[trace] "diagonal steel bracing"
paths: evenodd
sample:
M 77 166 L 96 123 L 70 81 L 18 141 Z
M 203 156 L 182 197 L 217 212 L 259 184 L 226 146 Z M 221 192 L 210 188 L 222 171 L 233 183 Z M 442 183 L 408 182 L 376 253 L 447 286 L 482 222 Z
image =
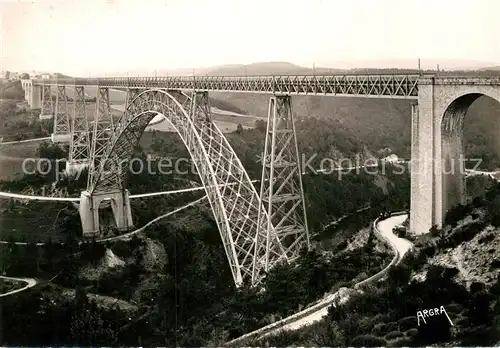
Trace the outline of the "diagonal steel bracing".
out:
M 286 260 L 283 249 L 275 235 L 272 224 L 263 229 L 258 227 L 258 221 L 260 201 L 259 197 L 240 161 L 230 146 L 223 134 L 210 117 L 210 106 L 207 92 L 197 92 L 193 94 L 190 112 L 201 139 L 207 150 L 207 154 L 211 161 L 214 175 L 218 185 L 225 185 L 220 187 L 220 195 L 227 214 L 226 219 L 229 223 L 232 238 L 242 270 L 252 284 L 257 284 L 265 274 L 265 260 L 267 254 L 270 259 L 270 264 L 273 265 L 282 260 Z M 263 242 L 268 234 L 266 229 L 269 228 L 270 243 L 266 248 L 262 248 L 257 244 Z M 238 182 L 237 186 L 226 185 L 231 182 Z M 267 215 L 264 211 L 263 219 L 267 219 Z M 224 226 L 219 226 L 220 231 Z
M 127 107 L 140 93 L 140 90 L 136 88 L 130 88 L 128 89 L 127 90 L 125 106 Z
M 194 93 L 193 97 L 177 91 L 149 90 L 139 94 L 130 101 L 123 115 L 118 122 L 102 156 L 101 167 L 96 167 L 88 191 L 92 194 L 123 190 L 129 162 L 141 136 L 150 121 L 158 114 L 163 114 L 175 129 L 191 154 L 192 160 L 203 184 L 219 229 L 234 281 L 238 285 L 246 281 L 257 284 L 265 274 L 265 264 L 266 254 L 269 266 L 287 258 L 276 234 L 258 228 L 258 217 L 267 222 L 267 212 L 259 214 L 260 198 L 245 170 L 221 131 L 211 120 L 207 93 Z M 270 242 L 268 249 L 256 245 L 269 237 Z M 230 182 L 236 184 L 229 186 L 219 186 Z
M 386 75 L 366 75 L 353 74 L 349 75 L 291 75 L 281 76 L 277 75 L 269 76 L 176 76 L 148 78 L 144 77 L 129 78 L 124 77 L 77 79 L 79 84 L 96 85 L 114 88 L 162 88 L 172 90 L 224 91 L 283 94 L 312 95 L 367 96 L 367 97 L 416 99 L 418 95 L 418 85 L 419 75 L 392 74 Z M 64 79 L 64 83 L 74 84 L 76 79 Z M 33 80 L 37 85 L 44 80 Z M 54 83 L 62 80 L 60 79 L 48 81 Z
M 42 102 L 41 115 L 46 116 L 53 116 L 54 114 L 54 109 L 52 96 L 51 89 L 51 85 L 49 84 L 43 84 L 42 89 Z
M 94 178 L 98 177 L 100 168 L 106 149 L 113 134 L 113 122 L 109 100 L 109 89 L 105 87 L 100 87 L 97 89 L 96 108 L 96 112 L 93 121 L 92 131 L 90 134 L 91 138 L 90 161 L 88 180 L 87 187 L 90 187 L 97 180 Z
M 55 114 L 53 128 L 53 134 L 57 135 L 62 134 L 69 134 L 71 130 L 70 127 L 70 115 L 69 111 L 65 85 L 57 85 L 57 93 L 55 110 Z
M 268 232 L 264 245 L 267 251 L 273 237 L 270 233 L 272 224 L 281 244 L 285 249 L 285 254 L 290 261 L 299 257 L 300 250 L 304 247 L 310 248 L 305 202 L 298 149 L 291 105 L 291 96 L 272 96 L 269 103 L 268 118 L 264 153 L 262 157 L 263 167 L 260 193 L 262 209 L 260 209 L 259 226 Z M 270 255 L 266 255 L 265 268 L 270 268 Z M 262 215 L 263 210 L 267 212 L 269 219 L 263 219 Z
M 71 119 L 71 132 L 72 138 L 70 144 L 69 162 L 79 164 L 88 163 L 90 157 L 91 145 L 89 134 L 89 126 L 86 112 L 85 91 L 83 86 L 75 86 L 75 91 L 73 117 Z

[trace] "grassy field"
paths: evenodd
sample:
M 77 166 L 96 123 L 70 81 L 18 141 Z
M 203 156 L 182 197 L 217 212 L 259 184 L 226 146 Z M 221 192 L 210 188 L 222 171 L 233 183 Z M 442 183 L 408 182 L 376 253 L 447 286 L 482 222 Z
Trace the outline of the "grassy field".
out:
M 223 133 L 228 133 L 236 131 L 238 124 L 241 124 L 243 128 L 255 128 L 255 121 L 263 118 L 247 115 L 240 115 L 235 113 L 227 112 L 214 108 L 212 111 L 212 119 L 217 125 Z M 169 121 L 165 121 L 151 126 L 149 126 L 147 130 L 151 131 L 154 130 L 166 132 L 171 132 L 175 130 L 170 126 Z
M 0 180 L 10 180 L 21 177 L 23 175 L 23 171 L 22 167 L 23 161 L 27 158 L 32 158 L 37 156 L 37 152 L 40 142 L 30 142 L 32 143 L 27 143 L 7 145 L 0 145 Z
M 25 285 L 25 283 L 20 281 L 16 281 L 8 279 L 0 279 L 0 294 L 4 294 L 8 292 L 23 288 Z
M 4 142 L 12 141 L 45 136 L 49 134 L 51 126 L 48 122 L 40 122 L 38 119 L 38 112 L 30 110 L 26 101 L 0 100 L 0 137 L 3 137 Z
M 61 210 L 68 206 L 67 202 L 60 203 L 56 202 L 48 202 L 32 201 L 21 203 L 17 201 L 11 204 L 8 199 L 1 198 L 0 201 L 0 240 L 8 240 L 30 242 L 45 242 L 50 238 L 54 241 L 61 241 L 65 239 L 65 235 L 62 233 L 60 228 L 56 228 L 56 224 L 60 222 L 61 216 Z

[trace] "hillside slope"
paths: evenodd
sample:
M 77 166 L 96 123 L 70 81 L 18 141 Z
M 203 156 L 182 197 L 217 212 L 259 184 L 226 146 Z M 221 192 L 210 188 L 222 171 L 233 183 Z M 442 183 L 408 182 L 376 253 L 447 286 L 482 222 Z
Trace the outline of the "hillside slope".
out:
M 352 136 L 362 142 L 369 143 L 372 150 L 376 150 L 389 147 L 401 157 L 409 155 L 411 120 L 411 106 L 409 101 L 401 100 L 331 97 L 309 96 L 297 96 L 292 98 L 292 107 L 296 115 L 313 118 L 327 119 L 332 122 L 337 120 L 343 128 L 347 128 Z M 215 93 L 210 93 L 215 98 L 235 106 L 249 114 L 263 117 L 267 117 L 269 99 L 271 95 L 259 94 Z
M 484 197 L 475 199 L 470 205 L 453 208 L 447 216 L 447 222 L 442 230 L 432 229 L 431 233 L 415 237 L 407 233 L 406 237 L 414 242 L 415 249 L 400 265 L 389 272 L 388 279 L 367 289 L 365 293 L 351 297 L 347 303 L 341 306 L 331 306 L 327 317 L 317 324 L 294 332 L 285 332 L 265 339 L 258 345 L 281 346 L 360 346 L 371 347 L 431 346 L 444 347 L 469 346 L 494 346 L 500 339 L 500 260 L 498 250 L 500 243 L 500 183 L 488 190 Z M 428 314 L 425 322 L 417 319 L 417 312 L 442 307 L 446 313 Z
M 410 158 L 411 132 L 411 102 L 406 100 L 338 97 L 302 96 L 294 96 L 292 100 L 292 107 L 296 115 L 311 118 L 327 119 L 330 123 L 337 121 L 343 128 L 347 129 L 350 135 L 359 141 L 370 145 L 370 149 L 374 151 L 389 148 L 391 153 L 396 153 L 399 157 Z M 489 168 L 493 169 L 500 166 L 500 142 L 497 128 L 492 125 L 497 124 L 500 111 L 500 103 L 488 97 L 482 97 L 473 103 L 468 111 L 464 124 L 465 156 L 469 158 L 479 158 L 483 160 L 482 168 Z M 212 92 L 211 96 L 248 114 L 263 117 L 267 117 L 269 99 L 272 95 L 260 94 L 247 94 Z M 296 128 L 300 130 L 300 125 Z
M 344 73 L 347 71 L 343 69 L 332 69 L 319 67 L 315 67 L 314 70 L 310 67 L 305 67 L 287 62 L 259 62 L 245 65 L 241 64 L 237 65 L 226 65 L 209 68 L 198 75 L 222 76 L 269 75 L 302 75 L 316 73 L 320 74 L 333 73 Z

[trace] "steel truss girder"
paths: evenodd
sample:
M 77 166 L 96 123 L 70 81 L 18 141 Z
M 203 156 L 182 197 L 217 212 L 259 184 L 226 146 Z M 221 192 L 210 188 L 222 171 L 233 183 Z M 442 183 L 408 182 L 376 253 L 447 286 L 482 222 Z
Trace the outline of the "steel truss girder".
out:
M 268 219 L 259 218 L 259 225 L 263 229 L 270 231 L 269 226 L 273 225 L 281 245 L 285 248 L 286 257 L 290 260 L 295 260 L 299 255 L 301 250 L 305 245 L 309 250 L 310 246 L 305 200 L 302 180 L 301 169 L 290 97 L 284 95 L 270 97 L 264 153 L 262 157 L 262 176 L 260 193 L 262 209 L 258 212 L 267 211 Z M 269 234 L 265 244 L 269 244 Z M 266 270 L 268 262 L 266 258 Z
M 121 77 L 78 79 L 65 79 L 64 83 L 72 84 L 93 85 L 114 88 L 160 88 L 174 90 L 234 91 L 243 92 L 288 94 L 303 95 L 322 95 L 365 96 L 395 98 L 418 98 L 418 85 L 419 75 L 324 75 L 319 76 L 311 75 L 296 75 L 294 76 L 183 76 L 161 77 L 143 77 L 131 78 Z
M 57 85 L 57 93 L 55 111 L 53 128 L 53 132 L 55 135 L 62 134 L 68 134 L 71 132 L 70 123 L 70 116 L 66 91 L 66 85 Z
M 207 93 L 194 93 L 192 97 L 178 91 L 148 90 L 137 95 L 129 104 L 116 126 L 106 149 L 102 165 L 90 187 L 90 192 L 109 192 L 125 186 L 124 182 L 127 170 L 127 165 L 142 134 L 151 120 L 158 114 L 164 115 L 177 132 L 190 153 L 204 187 L 217 223 L 233 277 L 237 286 L 246 281 L 257 284 L 265 274 L 264 263 L 267 253 L 270 266 L 286 259 L 283 249 L 274 233 L 259 229 L 258 222 L 260 200 L 257 192 L 241 163 L 221 131 L 212 121 L 210 116 Z M 257 245 L 270 235 L 269 252 Z M 266 221 L 267 212 L 261 214 L 261 221 Z
M 74 103 L 73 116 L 71 120 L 71 137 L 69 159 L 70 162 L 80 164 L 88 162 L 90 158 L 91 146 L 91 141 L 89 135 L 89 126 L 86 112 L 85 91 L 83 86 L 75 86 Z
M 96 180 L 95 178 L 99 176 L 99 169 L 108 144 L 114 133 L 113 132 L 114 128 L 109 99 L 109 89 L 105 87 L 99 87 L 97 90 L 96 107 L 96 111 L 93 122 L 93 129 L 91 133 L 91 142 L 89 172 L 87 184 L 87 188 L 91 187 Z
M 128 88 L 127 91 L 126 97 L 126 101 L 125 105 L 126 107 L 140 94 L 141 90 L 137 88 Z
M 46 83 L 42 85 L 42 102 L 41 115 L 54 115 L 54 108 L 51 89 L 51 85 Z

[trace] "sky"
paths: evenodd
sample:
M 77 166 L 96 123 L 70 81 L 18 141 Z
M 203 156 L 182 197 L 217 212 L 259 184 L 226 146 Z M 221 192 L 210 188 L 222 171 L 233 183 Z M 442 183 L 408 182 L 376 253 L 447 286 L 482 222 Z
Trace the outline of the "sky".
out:
M 227 64 L 247 64 L 255 62 L 284 61 L 310 67 L 344 68 L 341 64 L 375 61 L 390 64 L 403 60 L 416 61 L 420 56 L 423 62 L 445 61 L 472 62 L 483 62 L 500 65 L 500 0 L 494 0 L 270 0 L 78 0 L 52 1 L 0 0 L 0 38 L 1 70 L 20 71 L 49 71 L 82 76 L 139 70 L 148 71 L 185 68 L 196 68 Z

